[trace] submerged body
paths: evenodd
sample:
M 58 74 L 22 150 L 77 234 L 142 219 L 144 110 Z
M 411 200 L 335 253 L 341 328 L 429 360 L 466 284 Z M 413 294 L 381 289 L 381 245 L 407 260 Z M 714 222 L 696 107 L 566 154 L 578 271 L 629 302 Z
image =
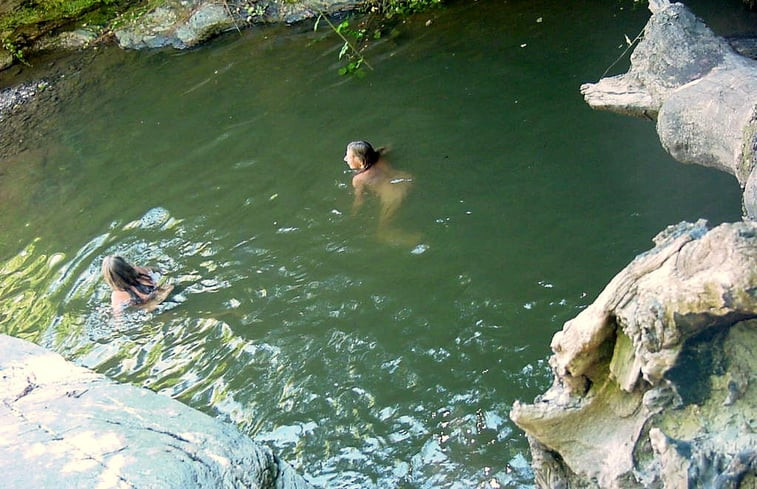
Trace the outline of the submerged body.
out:
M 376 150 L 368 143 L 364 141 L 354 141 L 347 146 L 344 160 L 351 169 L 357 172 L 352 179 L 355 196 L 353 207 L 353 213 L 357 212 L 362 206 L 368 193 L 375 195 L 380 201 L 378 232 L 381 238 L 392 241 L 407 244 L 417 244 L 420 235 L 406 233 L 391 227 L 391 223 L 401 205 L 410 191 L 414 179 L 410 173 L 394 169 L 384 157 L 383 149 Z
M 395 170 L 382 158 L 368 169 L 361 171 L 353 177 L 352 182 L 355 192 L 354 210 L 359 209 L 363 202 L 365 193 L 370 191 L 380 199 L 379 226 L 386 226 L 394 216 L 410 190 L 412 182 L 412 176 L 407 172 Z

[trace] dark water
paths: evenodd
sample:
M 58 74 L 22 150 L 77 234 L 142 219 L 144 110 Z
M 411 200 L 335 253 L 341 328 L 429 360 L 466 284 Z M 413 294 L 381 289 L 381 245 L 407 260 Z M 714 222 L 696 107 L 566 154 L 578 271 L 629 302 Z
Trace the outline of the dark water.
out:
M 63 103 L 57 131 L 37 143 L 39 147 L 3 163 L 0 178 L 0 331 L 33 340 L 118 380 L 146 386 L 229 422 L 273 449 L 319 487 L 531 487 L 527 441 L 507 417 L 514 399 L 531 400 L 549 385 L 548 346 L 553 333 L 594 299 L 605 284 L 637 254 L 651 247 L 651 238 L 668 224 L 705 217 L 715 224 L 741 218 L 737 180 L 719 172 L 674 163 L 659 146 L 652 123 L 589 110 L 578 93 L 580 83 L 597 80 L 648 20 L 648 11 L 629 2 L 481 1 L 417 15 L 371 45 L 365 54 L 375 70 L 360 78 L 338 76 L 340 41 L 321 25 L 260 29 L 229 35 L 194 51 L 137 53 L 108 50 L 80 75 L 81 96 Z M 390 147 L 393 165 L 414 175 L 414 187 L 394 225 L 404 233 L 421 236 L 417 242 L 392 244 L 377 236 L 377 203 L 352 217 L 351 177 L 342 160 L 345 143 L 364 138 Z M 112 253 L 165 269 L 177 287 L 174 296 L 158 312 L 112 319 L 99 267 L 103 256 Z M 745 30 L 738 3 L 699 6 L 718 29 Z M 626 58 L 612 72 L 626 70 Z

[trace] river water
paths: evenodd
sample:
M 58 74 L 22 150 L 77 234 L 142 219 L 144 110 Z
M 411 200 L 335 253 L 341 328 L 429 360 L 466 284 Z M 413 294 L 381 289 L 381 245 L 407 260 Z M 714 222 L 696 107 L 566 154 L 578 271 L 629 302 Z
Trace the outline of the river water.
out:
M 37 342 L 117 380 L 145 386 L 229 422 L 276 451 L 317 487 L 473 488 L 532 487 L 526 438 L 507 418 L 514 400 L 532 401 L 551 381 L 547 360 L 551 336 L 593 300 L 607 282 L 669 224 L 706 217 L 713 224 L 741 219 L 737 180 L 717 171 L 675 163 L 660 147 L 653 123 L 589 110 L 577 90 L 582 82 L 597 80 L 645 25 L 649 12 L 631 2 L 477 1 L 422 13 L 394 26 L 364 52 L 372 67 L 363 78 L 338 76 L 340 42 L 324 25 L 262 28 L 227 35 L 192 51 L 125 52 L 107 48 L 79 74 L 80 96 L 62 102 L 54 130 L 31 150 L 2 163 L 0 233 L 0 331 Z M 388 236 L 377 227 L 379 204 L 374 200 L 353 216 L 351 174 L 342 160 L 346 143 L 356 138 L 391 147 L 388 157 L 395 167 L 412 174 L 412 187 Z M 163 269 L 177 287 L 172 297 L 155 313 L 131 313 L 117 321 L 109 311 L 109 291 L 98 272 L 103 255 L 115 254 Z M 717 29 L 744 29 L 739 3 L 703 2 L 693 8 Z M 626 71 L 627 55 L 610 73 Z

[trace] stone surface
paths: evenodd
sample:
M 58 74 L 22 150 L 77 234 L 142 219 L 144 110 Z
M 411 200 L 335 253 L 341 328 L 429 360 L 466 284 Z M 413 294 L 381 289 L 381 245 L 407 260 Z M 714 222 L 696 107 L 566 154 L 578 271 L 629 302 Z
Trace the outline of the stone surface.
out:
M 168 398 L 145 389 L 113 382 L 103 376 L 65 361 L 62 357 L 22 340 L 0 335 L 0 470 L 3 489 L 49 488 L 70 489 L 104 488 L 236 488 L 304 489 L 310 487 L 290 466 L 276 457 L 268 448 L 258 445 L 232 427 Z
M 527 432 L 531 443 L 537 483 L 543 488 L 576 487 L 628 488 L 655 487 L 755 487 L 757 468 L 757 369 L 757 222 L 725 223 L 709 231 L 704 221 L 673 225 L 655 237 L 655 248 L 639 256 L 610 282 L 594 302 L 553 336 L 550 364 L 555 375 L 552 387 L 532 404 L 516 403 L 510 414 L 515 423 Z
M 661 0 L 649 3 L 652 16 L 645 27 L 643 37 L 631 56 L 631 65 L 627 73 L 581 85 L 581 91 L 587 103 L 594 108 L 657 120 L 657 131 L 664 148 L 678 161 L 712 167 L 734 175 L 743 189 L 757 161 L 757 61 L 737 54 L 728 42 L 717 36 L 682 4 Z M 757 204 L 750 195 L 744 195 L 744 209 L 753 209 Z M 747 218 L 756 219 L 757 213 L 748 213 Z
M 338 11 L 353 9 L 362 2 L 358 0 L 310 0 L 294 2 L 283 0 L 238 0 L 220 3 L 213 0 L 169 0 L 164 4 L 114 32 L 120 47 L 134 49 L 155 48 L 169 46 L 179 49 L 189 48 L 221 32 L 243 28 L 256 23 L 292 23 L 315 17 L 321 13 L 333 13 Z

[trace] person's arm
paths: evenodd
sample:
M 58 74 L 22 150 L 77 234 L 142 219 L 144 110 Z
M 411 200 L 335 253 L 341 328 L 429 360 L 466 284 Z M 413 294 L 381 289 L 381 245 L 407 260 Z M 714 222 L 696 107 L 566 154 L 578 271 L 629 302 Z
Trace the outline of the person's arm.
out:
M 364 184 L 362 181 L 353 179 L 353 185 L 355 192 L 355 198 L 353 203 L 353 207 L 352 211 L 353 215 L 356 214 L 362 205 L 364 200 Z

